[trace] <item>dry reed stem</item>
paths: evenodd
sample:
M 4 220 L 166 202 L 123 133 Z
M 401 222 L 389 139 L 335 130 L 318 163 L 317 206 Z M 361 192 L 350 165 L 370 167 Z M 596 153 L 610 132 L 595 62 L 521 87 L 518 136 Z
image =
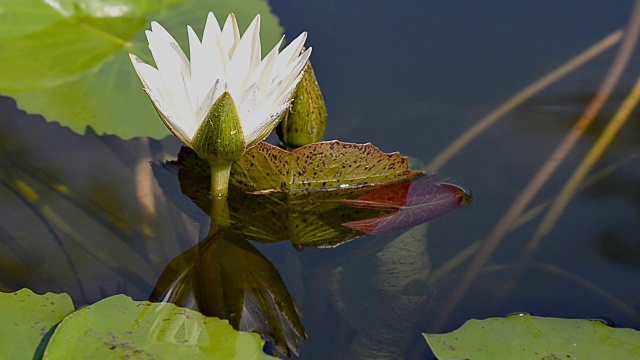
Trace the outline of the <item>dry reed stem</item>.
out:
M 439 315 L 434 321 L 433 326 L 434 331 L 440 330 L 446 323 L 466 294 L 479 272 L 487 262 L 502 240 L 533 198 L 551 176 L 596 116 L 609 97 L 628 62 L 635 46 L 640 28 L 640 0 L 635 2 L 627 33 L 621 45 L 614 61 L 598 91 L 577 122 L 534 177 L 511 205 L 484 243 L 455 288 Z
M 640 313 L 630 306 L 603 290 L 593 283 L 584 278 L 560 268 L 549 264 L 539 263 L 533 263 L 532 265 L 536 268 L 564 277 L 599 296 L 617 308 L 636 322 L 640 323 Z
M 640 100 L 640 77 L 630 93 L 605 129 L 582 162 L 569 179 L 554 202 L 536 231 L 533 239 L 539 239 L 547 235 L 553 227 L 582 182 L 593 167 L 610 145 L 621 128 L 627 121 Z
M 604 52 L 614 45 L 619 42 L 623 35 L 623 30 L 617 30 L 595 44 L 575 57 L 563 64 L 517 93 L 494 110 L 481 119 L 474 125 L 457 138 L 448 146 L 435 157 L 427 167 L 431 171 L 435 172 L 489 127 L 496 123 L 499 119 L 512 110 L 550 85 Z
M 640 100 L 640 77 L 631 91 L 612 119 L 582 162 L 565 184 L 536 230 L 532 239 L 523 254 L 517 262 L 514 269 L 510 274 L 509 278 L 500 294 L 499 298 L 504 298 L 512 291 L 519 276 L 530 261 L 532 260 L 533 256 L 540 246 L 544 238 L 556 224 L 562 213 L 585 179 L 587 175 L 612 142 L 619 131 L 628 119 Z

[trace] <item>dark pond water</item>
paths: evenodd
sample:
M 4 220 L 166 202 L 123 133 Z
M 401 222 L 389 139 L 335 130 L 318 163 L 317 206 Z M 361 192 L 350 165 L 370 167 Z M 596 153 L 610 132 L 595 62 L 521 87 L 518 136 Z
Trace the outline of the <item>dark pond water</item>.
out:
M 521 260 L 545 212 L 534 217 L 506 235 L 455 307 L 448 306 L 475 253 L 445 273 L 441 267 L 462 256 L 472 245 L 487 238 L 513 202 L 561 142 L 598 89 L 614 59 L 618 47 L 613 47 L 511 111 L 439 169 L 440 174 L 473 191 L 474 203 L 413 232 L 422 241 L 412 241 L 411 256 L 394 260 L 399 269 L 413 266 L 425 270 L 412 274 L 423 283 L 385 295 L 394 277 L 381 275 L 380 260 L 392 251 L 385 247 L 401 233 L 360 238 L 335 249 L 294 249 L 290 243 L 254 244 L 276 268 L 300 310 L 307 337 L 300 346 L 301 359 L 354 358 L 432 359 L 420 332 L 454 330 L 467 319 L 506 315 L 515 312 L 571 318 L 607 318 L 624 327 L 640 328 L 640 194 L 637 190 L 640 179 L 638 112 L 634 113 L 591 172 L 590 184 L 581 188 L 530 259 Z M 581 1 L 491 2 L 370 1 L 365 3 L 311 0 L 272 3 L 273 9 L 288 35 L 308 31 L 314 67 L 325 97 L 329 114 L 326 138 L 362 143 L 371 142 L 385 151 L 399 151 L 427 164 L 457 137 L 515 93 L 629 22 L 633 1 Z M 37 292 L 69 292 L 78 306 L 92 303 L 110 294 L 125 293 L 139 300 L 147 299 L 167 263 L 202 239 L 207 229 L 208 218 L 187 200 L 179 200 L 180 191 L 175 174 L 156 164 L 176 156 L 180 145 L 175 139 L 124 141 L 112 136 L 82 136 L 18 110 L 10 98 L 0 98 L 0 138 L 2 183 L 0 187 L 0 290 L 11 291 L 27 286 Z M 640 73 L 640 56 L 634 53 L 607 105 L 526 209 L 552 202 L 606 126 Z

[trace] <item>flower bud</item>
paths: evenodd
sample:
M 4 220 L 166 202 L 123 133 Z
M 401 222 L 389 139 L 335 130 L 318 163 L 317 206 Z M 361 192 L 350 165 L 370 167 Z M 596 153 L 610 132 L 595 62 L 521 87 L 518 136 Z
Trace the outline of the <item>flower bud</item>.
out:
M 224 92 L 215 102 L 211 108 L 207 116 L 196 132 L 192 143 L 192 147 L 199 156 L 211 162 L 222 163 L 230 163 L 239 160 L 246 150 L 246 144 L 243 133 L 237 108 L 231 96 L 228 92 Z
M 277 128 L 277 133 L 280 140 L 287 148 L 296 148 L 308 144 L 321 141 L 325 131 L 327 114 L 325 103 L 311 65 L 310 61 L 307 61 L 300 81 L 292 94 L 292 106 L 282 115 L 282 119 Z

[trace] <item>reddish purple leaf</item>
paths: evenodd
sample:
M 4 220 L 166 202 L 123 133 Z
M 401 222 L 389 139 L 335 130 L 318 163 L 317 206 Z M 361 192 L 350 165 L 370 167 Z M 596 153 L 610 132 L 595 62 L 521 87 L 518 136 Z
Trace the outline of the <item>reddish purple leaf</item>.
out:
M 344 226 L 374 235 L 391 232 L 411 227 L 443 216 L 461 206 L 471 202 L 471 194 L 456 185 L 436 181 L 433 177 L 421 176 L 411 181 L 382 187 L 354 200 L 346 201 L 347 205 L 353 207 L 384 209 L 399 209 L 395 213 L 374 218 L 343 223 Z

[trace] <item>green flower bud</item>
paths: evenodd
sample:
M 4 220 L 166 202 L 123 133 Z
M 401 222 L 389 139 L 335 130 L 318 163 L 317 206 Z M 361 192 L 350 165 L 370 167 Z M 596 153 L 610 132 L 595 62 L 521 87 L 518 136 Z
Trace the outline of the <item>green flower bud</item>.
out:
M 210 162 L 219 163 L 230 163 L 239 160 L 246 150 L 246 144 L 243 133 L 237 108 L 231 96 L 228 92 L 224 92 L 214 103 L 207 116 L 196 132 L 191 145 L 198 155 Z
M 280 140 L 287 148 L 296 148 L 308 144 L 321 141 L 325 131 L 327 114 L 325 103 L 311 65 L 310 61 L 307 61 L 304 70 L 303 75 L 292 94 L 291 100 L 293 100 L 291 108 L 282 115 L 282 119 L 277 128 L 277 133 Z

